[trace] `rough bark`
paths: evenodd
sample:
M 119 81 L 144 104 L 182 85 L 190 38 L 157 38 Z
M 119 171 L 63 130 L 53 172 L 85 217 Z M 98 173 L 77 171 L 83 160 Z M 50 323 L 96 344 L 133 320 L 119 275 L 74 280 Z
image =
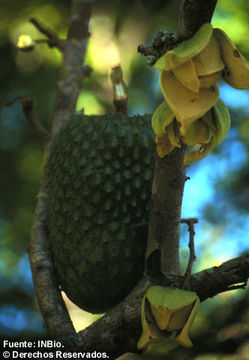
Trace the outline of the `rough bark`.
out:
M 180 13 L 178 33 L 179 37 L 188 38 L 192 36 L 204 23 L 211 22 L 212 17 L 218 0 L 204 0 L 206 1 L 198 0 L 186 0 L 181 2 L 183 3 Z
M 149 235 L 146 255 L 147 273 L 156 275 L 157 272 L 163 272 L 164 274 L 171 273 L 179 274 L 179 226 L 180 222 L 182 198 L 185 179 L 185 166 L 183 160 L 185 147 L 181 149 L 176 148 L 171 154 L 162 159 L 156 156 L 154 179 L 152 189 L 151 209 L 149 223 Z
M 47 330 L 52 338 L 59 338 L 75 333 L 72 323 L 68 314 L 57 283 L 50 249 L 46 223 L 48 211 L 46 185 L 46 165 L 54 135 L 58 132 L 60 127 L 64 122 L 69 121 L 75 112 L 76 103 L 85 73 L 83 65 L 88 37 L 88 24 L 93 0 L 73 0 L 70 18 L 70 23 L 67 40 L 63 41 L 63 45 L 58 48 L 63 51 L 63 62 L 61 79 L 58 84 L 57 98 L 55 107 L 52 130 L 52 135 L 45 149 L 45 162 L 44 173 L 38 198 L 31 235 L 31 241 L 28 249 L 35 288 L 41 312 L 43 316 Z M 47 32 L 49 38 L 50 31 L 38 22 L 32 19 L 32 23 L 38 28 L 42 27 L 43 31 Z
M 88 25 L 91 13 L 91 10 L 94 0 L 73 0 L 67 38 L 64 46 L 61 79 L 57 84 L 57 96 L 53 120 L 52 135 L 54 135 L 59 131 L 60 125 L 71 119 L 75 112 L 76 104 L 80 90 L 82 86 L 83 80 L 85 73 L 84 62 L 89 35 Z
M 52 336 L 56 338 L 61 336 L 61 333 L 68 334 L 75 332 L 67 311 L 56 281 L 53 263 L 49 246 L 48 234 L 46 229 L 47 207 L 47 197 L 42 187 L 39 194 L 36 208 L 35 217 L 31 234 L 31 240 L 29 248 L 29 254 L 34 284 L 39 305 L 48 333 Z

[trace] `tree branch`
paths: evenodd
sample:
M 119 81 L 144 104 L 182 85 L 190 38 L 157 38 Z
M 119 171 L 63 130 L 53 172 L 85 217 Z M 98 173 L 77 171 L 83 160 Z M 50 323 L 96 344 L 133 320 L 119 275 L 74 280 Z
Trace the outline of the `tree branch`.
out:
M 56 338 L 61 336 L 61 333 L 66 334 L 74 332 L 74 329 L 62 298 L 56 281 L 52 258 L 49 246 L 48 234 L 46 224 L 48 208 L 47 207 L 47 196 L 42 186 L 39 194 L 36 209 L 31 235 L 31 241 L 28 249 L 32 271 L 34 284 L 40 309 L 44 318 L 48 332 Z
M 185 0 L 181 9 L 179 19 L 178 32 L 178 36 L 184 38 L 189 38 L 200 28 L 202 24 L 206 23 L 211 22 L 212 17 L 218 0 L 207 0 L 203 1 L 197 0 Z
M 152 45 L 148 46 L 138 45 L 137 51 L 145 56 L 148 56 L 147 65 L 153 65 L 159 57 L 161 57 L 166 51 L 171 49 L 184 40 L 190 38 L 204 23 L 211 22 L 214 10 L 218 0 L 207 0 L 203 1 L 199 0 L 182 0 L 181 2 L 177 33 L 176 35 L 173 33 L 165 31 L 158 32 L 152 42 Z
M 160 281 L 155 282 L 149 279 L 143 279 L 122 302 L 105 316 L 94 323 L 86 329 L 70 337 L 70 339 L 64 339 L 64 344 L 69 348 L 73 348 L 79 351 L 106 351 L 112 359 L 125 352 L 136 352 L 136 342 L 141 334 L 140 313 L 141 302 L 144 294 L 149 287 L 153 285 L 158 285 L 182 288 L 185 278 L 181 276 L 173 274 L 161 279 Z M 219 266 L 204 270 L 191 276 L 190 284 L 191 282 L 190 290 L 195 291 L 202 301 L 214 296 L 222 292 L 234 289 L 233 285 L 237 285 L 243 283 L 245 284 L 249 276 L 249 255 L 244 255 L 228 261 Z
M 44 143 L 48 142 L 50 138 L 50 134 L 43 128 L 35 116 L 34 111 L 34 102 L 32 98 L 28 97 L 22 97 L 21 100 L 23 112 L 27 120 L 35 132 L 38 136 Z
M 65 41 L 61 39 L 51 30 L 44 26 L 41 22 L 34 18 L 31 18 L 30 21 L 38 30 L 48 38 L 47 43 L 50 47 L 56 47 L 60 50 L 63 51 L 64 49 L 64 43 Z
M 199 294 L 201 301 L 205 300 L 225 291 L 233 290 L 233 285 L 236 285 L 247 282 L 249 275 L 249 256 L 248 254 L 227 261 L 218 267 L 216 266 L 212 268 L 204 270 L 196 274 L 191 277 L 191 288 Z
M 179 229 L 181 210 L 182 197 L 185 180 L 185 166 L 183 162 L 185 147 L 181 149 L 177 148 L 164 158 L 162 159 L 156 156 L 154 179 L 152 190 L 151 208 L 150 212 L 149 227 L 149 233 L 146 256 L 147 273 L 151 275 L 162 272 L 165 274 L 170 273 L 179 274 Z
M 42 142 L 46 143 L 50 140 L 50 135 L 48 131 L 42 126 L 36 117 L 34 113 L 34 109 L 35 105 L 34 101 L 31 97 L 27 96 L 18 96 L 13 99 L 5 103 L 5 106 L 11 106 L 15 101 L 20 100 L 21 102 L 23 112 L 26 118 L 26 119 L 31 126 Z
M 190 280 L 192 268 L 193 264 L 196 259 L 195 251 L 194 246 L 194 237 L 195 233 L 194 228 L 194 224 L 198 223 L 198 219 L 196 218 L 184 218 L 186 219 L 181 219 L 181 223 L 185 223 L 188 224 L 189 238 L 189 246 L 190 254 L 187 268 L 185 274 L 185 280 L 183 285 L 183 289 L 189 289 L 190 285 Z
M 68 37 L 65 44 L 61 78 L 57 85 L 57 96 L 53 120 L 52 135 L 56 135 L 61 125 L 71 119 L 75 112 L 76 104 L 86 71 L 83 66 L 85 57 L 88 40 L 89 36 L 88 25 L 90 17 L 92 5 L 95 0 L 72 0 L 72 9 L 68 32 Z
M 70 18 L 69 35 L 65 43 L 64 52 L 64 58 L 62 68 L 62 79 L 58 84 L 58 90 L 53 122 L 52 135 L 50 140 L 47 145 L 46 150 L 44 176 L 41 185 L 41 189 L 36 208 L 29 248 L 29 254 L 33 278 L 41 312 L 45 321 L 46 327 L 51 337 L 58 338 L 68 336 L 75 333 L 75 332 L 61 296 L 60 291 L 56 282 L 54 269 L 49 246 L 49 242 L 46 224 L 48 210 L 47 205 L 46 176 L 46 165 L 54 135 L 58 132 L 60 127 L 65 121 L 69 121 L 73 115 L 75 111 L 76 102 L 85 73 L 83 71 L 83 61 L 85 57 L 86 46 L 88 39 L 88 32 L 86 29 L 90 15 L 92 1 L 88 0 L 73 0 L 73 4 Z M 77 18 L 81 20 L 84 24 L 82 31 L 78 32 Z M 47 32 L 40 25 L 40 30 Z

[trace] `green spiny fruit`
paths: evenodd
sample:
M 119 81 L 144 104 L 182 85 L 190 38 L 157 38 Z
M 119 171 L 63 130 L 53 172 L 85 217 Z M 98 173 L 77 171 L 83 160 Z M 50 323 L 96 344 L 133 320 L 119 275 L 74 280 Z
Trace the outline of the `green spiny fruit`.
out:
M 104 312 L 122 300 L 136 284 L 142 276 L 144 267 L 144 256 L 147 237 L 145 227 L 140 226 L 148 221 L 149 205 L 153 175 L 154 155 L 154 136 L 150 126 L 150 116 L 137 116 L 131 117 L 121 114 L 108 114 L 101 116 L 78 116 L 64 125 L 54 141 L 48 163 L 49 217 L 48 221 L 50 242 L 59 284 L 71 300 L 83 309 L 95 313 Z

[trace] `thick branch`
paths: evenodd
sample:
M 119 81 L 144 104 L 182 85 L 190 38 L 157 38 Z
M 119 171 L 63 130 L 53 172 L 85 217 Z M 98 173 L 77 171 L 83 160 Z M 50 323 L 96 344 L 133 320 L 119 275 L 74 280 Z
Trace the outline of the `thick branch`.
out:
M 80 90 L 82 86 L 83 80 L 85 73 L 83 66 L 89 34 L 88 27 L 92 5 L 95 0 L 72 0 L 72 12 L 69 25 L 68 38 L 66 41 L 63 60 L 61 80 L 57 83 L 57 96 L 53 121 L 52 135 L 54 135 L 58 132 L 61 125 L 65 122 L 71 119 L 75 112 L 76 104 Z
M 198 293 L 201 300 L 202 301 L 214 296 L 222 292 L 231 290 L 233 289 L 232 285 L 237 285 L 242 283 L 246 284 L 249 276 L 249 255 L 244 255 L 239 257 L 229 260 L 221 265 L 208 269 L 206 269 L 192 276 L 191 284 L 191 288 Z
M 69 339 L 63 340 L 67 347 L 73 347 L 78 350 L 85 351 L 106 351 L 112 359 L 118 355 L 129 351 L 136 352 L 136 342 L 141 334 L 140 313 L 140 307 L 143 295 L 148 288 L 153 285 L 173 286 L 181 288 L 184 282 L 184 276 L 174 275 L 168 275 L 167 277 L 156 283 L 146 279 L 142 280 L 133 291 L 124 301 L 112 310 L 105 316 L 84 330 Z M 245 255 L 228 261 L 219 266 L 204 270 L 191 276 L 191 285 L 190 290 L 195 291 L 199 296 L 202 301 L 214 296 L 221 292 L 233 289 L 233 285 L 245 283 L 249 275 L 249 255 Z
M 185 0 L 182 7 L 180 14 L 179 21 L 179 29 L 178 33 L 179 37 L 187 38 L 192 36 L 204 23 L 211 22 L 212 17 L 218 0 L 207 0 L 203 1 L 197 0 Z
M 47 204 L 46 192 L 45 194 L 41 188 L 36 208 L 35 218 L 33 225 L 31 236 L 31 242 L 29 248 L 29 253 L 34 283 L 38 300 L 42 314 L 45 320 L 47 329 L 50 334 L 52 333 L 55 338 L 60 336 L 61 332 L 68 334 L 74 331 L 71 321 L 67 312 L 56 281 L 51 254 L 49 247 L 48 235 L 46 226 L 47 210 Z
M 29 249 L 30 260 L 35 287 L 41 311 L 48 331 L 51 337 L 58 338 L 75 334 L 75 332 L 61 296 L 55 277 L 55 271 L 53 265 L 49 246 L 49 242 L 46 225 L 46 221 L 48 210 L 47 206 L 46 183 L 46 165 L 49 154 L 49 150 L 53 139 L 53 135 L 46 148 L 45 167 L 39 198 L 37 204 Z M 73 4 L 70 21 L 71 24 L 75 23 L 76 19 L 80 19 L 84 24 L 84 31 L 81 31 L 79 37 L 78 27 L 71 25 L 69 26 L 70 30 L 69 38 L 65 41 L 64 53 L 64 59 L 62 67 L 62 79 L 58 85 L 57 101 L 54 114 L 52 135 L 56 133 L 63 122 L 70 120 L 75 111 L 76 102 L 80 89 L 84 74 L 83 65 L 88 37 L 88 31 L 86 31 L 86 24 L 88 24 L 92 0 L 73 0 Z
M 179 229 L 181 210 L 182 197 L 185 180 L 185 167 L 183 161 L 185 147 L 181 149 L 176 148 L 173 152 L 161 160 L 157 155 L 156 160 L 154 178 L 152 189 L 151 207 L 149 225 L 149 235 L 146 255 L 147 273 L 154 274 L 162 271 L 164 274 L 169 273 L 179 274 Z

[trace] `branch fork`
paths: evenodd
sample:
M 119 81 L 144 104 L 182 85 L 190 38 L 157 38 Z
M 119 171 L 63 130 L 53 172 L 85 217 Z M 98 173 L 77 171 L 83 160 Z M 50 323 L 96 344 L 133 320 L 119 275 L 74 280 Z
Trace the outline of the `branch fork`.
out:
M 47 40 L 43 39 L 34 41 L 38 43 L 42 42 L 46 42 L 50 48 L 55 47 L 62 51 L 66 50 L 65 49 L 65 42 L 66 40 L 61 39 L 51 30 L 44 26 L 41 22 L 34 18 L 31 18 L 30 21 L 39 31 L 47 37 Z

